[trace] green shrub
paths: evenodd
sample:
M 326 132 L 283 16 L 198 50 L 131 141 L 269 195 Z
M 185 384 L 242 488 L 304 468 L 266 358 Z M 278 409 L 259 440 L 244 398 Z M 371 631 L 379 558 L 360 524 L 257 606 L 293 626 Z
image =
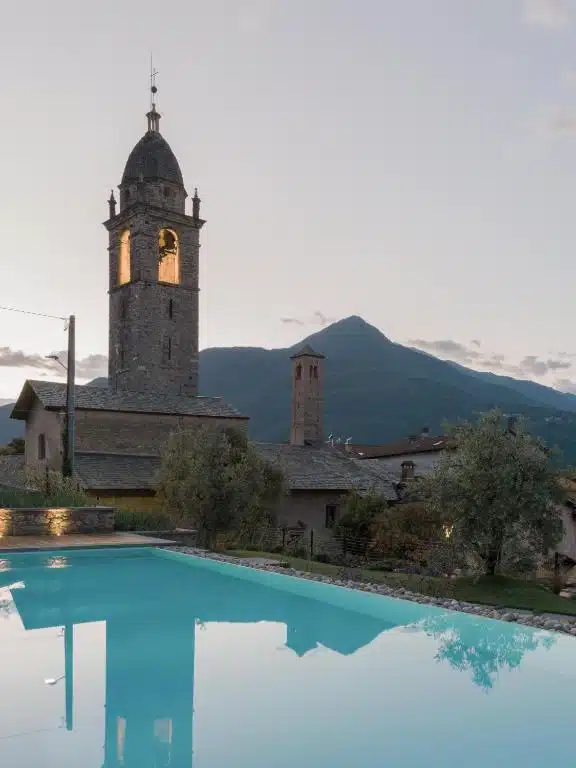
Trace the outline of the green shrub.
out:
M 173 526 L 168 515 L 160 509 L 135 509 L 118 507 L 116 510 L 115 517 L 115 529 L 121 531 L 152 531 L 171 530 Z
M 8 489 L 0 490 L 0 506 L 10 508 L 73 507 L 94 506 L 94 500 L 83 491 L 74 480 L 54 471 L 28 473 L 28 482 L 30 486 L 28 490 Z

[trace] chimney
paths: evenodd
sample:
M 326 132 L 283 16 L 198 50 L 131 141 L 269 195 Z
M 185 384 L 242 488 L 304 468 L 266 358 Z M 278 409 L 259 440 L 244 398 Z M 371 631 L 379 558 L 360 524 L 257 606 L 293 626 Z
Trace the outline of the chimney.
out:
M 404 460 L 401 465 L 401 478 L 403 482 L 405 482 L 414 479 L 415 473 L 415 465 L 413 461 L 409 460 Z
M 301 350 L 292 356 L 292 414 L 290 440 L 291 445 L 302 445 L 321 444 L 323 440 L 324 395 L 323 391 L 324 365 L 324 356 L 313 351 L 310 346 L 306 346 Z
M 430 436 L 430 431 L 429 427 L 425 426 L 422 429 L 421 433 L 421 437 L 424 438 L 426 438 Z

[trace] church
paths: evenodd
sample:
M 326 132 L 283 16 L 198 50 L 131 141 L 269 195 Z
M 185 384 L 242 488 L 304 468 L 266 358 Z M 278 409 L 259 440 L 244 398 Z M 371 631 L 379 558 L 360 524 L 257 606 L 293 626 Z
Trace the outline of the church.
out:
M 200 233 L 206 222 L 201 218 L 201 202 L 196 189 L 190 204 L 178 160 L 161 132 L 154 85 L 146 132 L 129 154 L 119 187 L 119 201 L 111 192 L 105 225 L 108 235 L 109 267 L 109 368 L 108 387 L 76 386 L 75 474 L 80 485 L 101 503 L 140 507 L 152 502 L 162 446 L 172 432 L 205 423 L 248 428 L 248 418 L 220 398 L 199 395 L 199 267 Z M 352 489 L 366 490 L 376 488 L 392 501 L 396 497 L 392 477 L 381 468 L 372 469 L 340 448 L 330 447 L 323 440 L 323 356 L 308 347 L 292 355 L 292 420 L 289 443 L 257 445 L 263 456 L 283 467 L 290 493 L 280 509 L 280 520 L 292 525 L 300 521 L 318 528 L 332 525 L 342 497 Z M 62 470 L 66 387 L 62 382 L 26 381 L 11 416 L 25 422 L 25 468 Z

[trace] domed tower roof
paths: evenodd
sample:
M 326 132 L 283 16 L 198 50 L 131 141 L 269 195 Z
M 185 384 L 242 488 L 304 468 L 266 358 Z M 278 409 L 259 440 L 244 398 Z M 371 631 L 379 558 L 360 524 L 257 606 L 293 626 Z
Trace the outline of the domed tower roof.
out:
M 148 130 L 132 150 L 127 161 L 122 178 L 122 184 L 137 182 L 142 178 L 146 180 L 163 180 L 184 186 L 183 177 L 177 160 L 168 143 L 157 130 Z

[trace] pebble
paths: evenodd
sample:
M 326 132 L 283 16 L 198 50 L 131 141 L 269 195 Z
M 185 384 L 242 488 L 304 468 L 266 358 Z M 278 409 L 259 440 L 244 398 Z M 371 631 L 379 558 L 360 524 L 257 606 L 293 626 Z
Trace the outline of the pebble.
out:
M 377 594 L 405 599 L 420 603 L 508 622 L 515 622 L 519 624 L 558 632 L 576 637 L 576 617 L 567 616 L 563 619 L 552 619 L 524 612 L 516 613 L 453 599 L 445 599 L 412 592 L 402 587 L 394 588 L 387 585 L 370 583 L 361 583 L 348 580 L 333 579 L 327 576 L 298 571 L 296 569 L 273 565 L 248 565 L 259 570 L 287 573 L 299 577 L 339 586 L 367 591 Z M 214 554 L 206 551 L 188 547 L 169 547 L 170 550 L 239 565 L 248 566 L 244 559 Z

